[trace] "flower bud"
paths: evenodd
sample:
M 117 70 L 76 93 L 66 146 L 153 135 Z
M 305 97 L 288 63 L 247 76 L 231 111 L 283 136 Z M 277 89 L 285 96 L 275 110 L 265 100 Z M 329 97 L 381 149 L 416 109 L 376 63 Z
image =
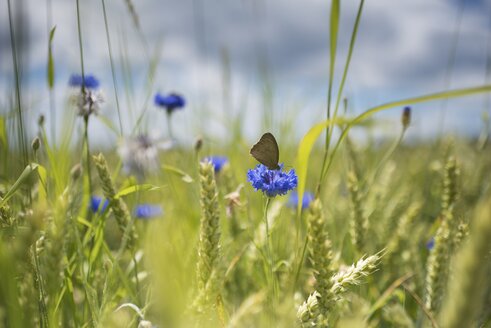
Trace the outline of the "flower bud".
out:
M 32 142 L 31 145 L 32 148 L 35 153 L 39 148 L 40 146 L 40 141 L 39 137 L 35 137 Z
M 408 106 L 403 109 L 402 120 L 403 129 L 407 129 L 410 124 L 411 120 L 411 107 Z
M 45 116 L 41 114 L 38 118 L 38 124 L 39 126 L 43 126 L 45 121 Z
M 196 139 L 194 147 L 196 152 L 198 153 L 201 149 L 203 145 L 203 138 L 200 136 Z
M 82 167 L 79 162 L 72 168 L 70 173 L 73 180 L 76 180 L 81 176 L 82 172 Z

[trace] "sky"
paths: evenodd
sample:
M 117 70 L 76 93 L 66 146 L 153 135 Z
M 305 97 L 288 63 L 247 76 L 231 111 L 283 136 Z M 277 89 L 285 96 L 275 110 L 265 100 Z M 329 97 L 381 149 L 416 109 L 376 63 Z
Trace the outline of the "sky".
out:
M 294 124 L 295 137 L 300 138 L 315 123 L 325 119 L 329 66 L 329 31 L 330 1 L 326 0 L 137 0 L 105 0 L 120 108 L 123 113 L 123 133 L 129 135 L 141 110 L 146 112 L 142 130 L 166 135 L 166 117 L 152 104 L 153 93 L 176 91 L 186 96 L 188 107 L 173 116 L 173 124 L 178 138 L 191 139 L 200 134 L 212 135 L 217 138 L 226 138 L 232 128 L 226 117 L 240 117 L 245 134 L 253 140 L 266 129 L 277 133 L 288 124 Z M 366 0 L 343 97 L 348 99 L 349 112 L 354 115 L 381 103 L 451 89 L 491 84 L 490 74 L 486 73 L 491 51 L 491 0 Z M 71 90 L 66 84 L 71 73 L 81 73 L 75 0 L 11 0 L 15 32 L 26 37 L 20 51 L 24 106 L 27 110 L 26 121 L 33 132 L 39 113 L 45 114 L 49 130 L 54 116 L 58 132 L 67 121 L 61 119 L 71 109 L 66 103 Z M 457 100 L 433 102 L 413 107 L 413 120 L 409 135 L 415 138 L 427 138 L 441 133 L 477 135 L 482 127 L 482 113 L 491 111 L 486 105 L 486 96 L 481 95 Z M 101 114 L 118 127 L 116 103 L 101 0 L 82 0 L 80 4 L 85 73 L 93 73 L 101 80 L 106 100 Z M 0 105 L 3 113 L 8 106 L 14 82 L 7 0 L 0 2 Z M 337 92 L 359 3 L 354 0 L 342 0 L 334 85 Z M 50 106 L 46 77 L 46 69 L 49 29 L 56 25 L 53 47 L 56 75 L 55 112 Z M 377 116 L 381 123 L 376 132 L 382 135 L 396 133 L 400 128 L 400 110 L 393 110 Z M 91 137 L 101 144 L 113 144 L 118 136 L 106 128 L 100 118 L 91 123 Z M 153 58 L 158 58 L 153 84 L 148 83 L 147 74 Z M 272 112 L 272 124 L 264 118 L 264 111 Z M 82 124 L 73 117 L 76 129 L 80 130 Z M 127 4 L 132 3 L 134 16 Z

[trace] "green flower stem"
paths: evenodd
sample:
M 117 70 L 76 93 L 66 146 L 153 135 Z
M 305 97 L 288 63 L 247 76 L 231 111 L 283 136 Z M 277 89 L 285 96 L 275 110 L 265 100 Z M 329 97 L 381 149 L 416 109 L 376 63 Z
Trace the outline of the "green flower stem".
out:
M 406 129 L 408 128 L 403 126 L 398 138 L 392 145 L 388 151 L 387 151 L 382 159 L 378 164 L 373 173 L 370 177 L 368 183 L 369 186 L 372 186 L 375 180 L 384 166 L 389 160 L 401 143 L 405 135 Z
M 165 112 L 167 113 L 167 124 L 169 136 L 170 139 L 173 139 L 172 126 L 171 121 L 171 117 L 172 115 L 170 111 Z
M 81 28 L 80 11 L 79 0 L 76 0 L 77 23 L 78 38 L 79 44 L 79 49 L 81 65 L 82 85 L 82 92 L 86 91 L 85 90 L 85 75 L 83 50 L 82 33 Z
M 86 171 L 87 175 L 88 189 L 89 195 L 92 195 L 91 170 L 91 168 L 90 161 L 91 161 L 90 156 L 90 149 L 88 135 L 88 129 L 89 115 L 85 115 L 84 118 L 84 141 L 86 156 Z
M 274 313 L 274 306 L 277 302 L 279 298 L 278 297 L 278 287 L 273 268 L 274 264 L 274 259 L 272 249 L 272 241 L 270 235 L 270 231 L 268 219 L 267 215 L 271 199 L 270 197 L 266 197 L 265 202 L 263 219 L 265 224 L 266 232 L 266 242 L 265 244 L 267 260 L 267 264 L 269 271 L 270 279 L 268 288 L 272 289 L 272 308 Z

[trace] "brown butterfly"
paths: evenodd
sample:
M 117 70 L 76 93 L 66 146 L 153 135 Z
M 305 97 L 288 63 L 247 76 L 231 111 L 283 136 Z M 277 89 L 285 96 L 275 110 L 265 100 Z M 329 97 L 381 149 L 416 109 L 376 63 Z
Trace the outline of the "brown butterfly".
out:
M 259 141 L 251 148 L 250 153 L 255 159 L 270 169 L 277 170 L 281 168 L 278 164 L 279 160 L 279 148 L 275 138 L 270 132 L 263 134 Z

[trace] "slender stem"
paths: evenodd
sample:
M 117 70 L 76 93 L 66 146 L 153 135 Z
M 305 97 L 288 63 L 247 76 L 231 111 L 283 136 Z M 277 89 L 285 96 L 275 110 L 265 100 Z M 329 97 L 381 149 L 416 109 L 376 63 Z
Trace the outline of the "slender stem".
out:
M 305 257 L 306 251 L 308 244 L 308 236 L 305 236 L 305 239 L 304 244 L 302 248 L 301 254 L 295 274 L 294 282 L 292 285 L 293 291 L 297 290 L 296 289 L 296 286 L 298 281 L 301 270 Z
M 36 243 L 31 246 L 31 250 L 32 262 L 34 267 L 35 275 L 35 284 L 38 290 L 38 306 L 40 314 L 40 321 L 39 323 L 41 328 L 46 327 L 46 328 L 50 326 L 49 323 L 47 306 L 46 305 L 46 294 L 44 288 L 44 282 L 41 273 L 39 260 L 38 253 L 36 249 Z
M 364 3 L 365 0 L 360 0 L 360 3 L 358 9 L 356 18 L 351 37 L 349 49 L 347 57 L 341 82 L 338 91 L 333 117 L 337 117 L 337 115 L 342 96 L 350 65 L 351 60 L 358 31 L 359 24 L 361 19 Z M 330 132 L 330 139 L 332 136 L 332 129 Z
M 25 137 L 24 122 L 22 109 L 21 98 L 21 91 L 20 80 L 19 67 L 17 59 L 17 49 L 15 41 L 15 36 L 12 18 L 11 1 L 7 0 L 8 10 L 10 34 L 11 49 L 14 68 L 15 82 L 15 86 L 17 106 L 17 111 L 19 122 L 19 130 L 18 130 L 20 146 L 21 146 L 23 163 L 23 167 L 25 167 L 29 161 L 27 147 Z
M 351 36 L 350 44 L 341 82 L 339 87 L 335 105 L 334 109 L 333 120 L 337 117 L 338 110 L 347 76 L 358 31 L 359 24 L 361 19 L 362 12 L 364 4 L 364 0 L 361 0 L 359 5 L 357 14 L 353 30 Z M 329 127 L 326 131 L 326 142 L 322 165 L 322 167 L 318 185 L 317 187 L 319 194 L 326 173 L 328 153 L 330 142 L 332 138 L 333 128 L 329 129 Z M 329 90 L 328 99 L 328 119 L 330 119 L 330 114 L 331 90 Z M 330 81 L 330 88 L 332 85 L 332 81 Z
M 79 49 L 81 66 L 82 84 L 81 89 L 82 87 L 82 93 L 86 94 L 85 93 L 85 73 L 84 69 L 83 50 L 82 39 L 81 22 L 80 17 L 79 0 L 76 0 L 77 23 L 78 33 Z
M 406 283 L 401 283 L 404 288 L 404 290 L 408 292 L 418 304 L 424 313 L 430 321 L 433 328 L 439 328 L 438 324 L 432 314 L 426 307 L 424 303 L 421 299 L 412 289 L 408 287 Z
M 167 114 L 167 124 L 169 136 L 170 139 L 173 139 L 172 127 L 171 120 L 172 112 L 167 110 L 166 112 Z
M 134 272 L 133 270 L 135 280 L 136 298 L 135 298 L 138 305 L 141 306 L 144 304 L 141 298 L 140 287 L 140 283 L 138 275 L 138 270 L 137 249 L 137 245 L 136 243 L 132 245 L 132 259 L 134 266 Z M 140 203 L 141 199 L 141 193 L 137 191 L 136 196 L 137 203 Z M 132 221 L 128 224 L 134 224 L 134 221 Z
M 265 245 L 266 249 L 266 253 L 268 258 L 268 264 L 270 277 L 270 281 L 272 289 L 273 293 L 272 304 L 273 314 L 274 312 L 274 306 L 278 300 L 278 296 L 277 283 L 275 277 L 273 268 L 274 264 L 274 261 L 272 249 L 272 242 L 270 234 L 269 224 L 267 215 L 271 199 L 270 197 L 266 197 L 263 220 L 264 220 L 266 231 L 266 241 Z
M 337 42 L 337 38 L 339 22 L 338 18 L 340 9 L 339 7 L 340 3 L 336 1 L 332 1 L 331 4 L 330 29 L 330 51 L 329 82 L 328 86 L 327 109 L 327 120 L 331 120 L 331 106 L 333 85 L 334 77 L 335 65 Z M 326 131 L 325 146 L 324 154 L 323 167 L 324 168 L 329 150 L 331 135 L 331 128 L 327 127 Z
M 52 88 L 49 84 L 48 86 L 49 90 L 49 112 L 51 128 L 51 136 L 53 145 L 55 145 L 56 137 L 56 105 L 55 101 L 56 97 L 54 88 L 54 84 Z M 49 52 L 51 53 L 52 49 L 52 45 L 49 39 L 52 26 L 52 0 L 47 0 L 47 7 L 46 11 L 47 15 L 47 32 L 49 43 Z
M 452 74 L 454 70 L 457 54 L 461 30 L 462 23 L 464 14 L 466 1 L 462 0 L 459 5 L 457 9 L 457 15 L 455 19 L 455 24 L 451 42 L 449 54 L 445 71 L 444 82 L 444 90 L 446 91 L 450 89 L 452 77 Z M 444 131 L 446 113 L 447 111 L 448 99 L 443 99 L 440 109 L 440 115 L 438 123 L 438 132 L 441 136 Z M 435 149 L 441 146 L 441 140 L 444 138 L 437 138 L 440 142 L 435 143 Z
M 320 172 L 320 176 L 318 182 L 315 193 L 318 198 L 320 195 L 322 184 L 325 177 L 325 176 L 324 172 L 327 171 L 328 164 L 328 160 L 327 162 L 329 148 L 330 147 L 326 146 L 323 156 L 322 167 Z M 330 144 L 330 140 L 329 139 L 326 141 L 326 145 Z M 326 131 L 326 137 L 329 138 L 328 133 L 328 131 Z
M 90 155 L 90 151 L 88 135 L 88 130 L 89 114 L 85 114 L 87 115 L 84 115 L 84 140 L 86 155 L 86 169 L 87 175 L 88 187 L 89 195 L 92 195 L 91 174 Z
M 401 143 L 404 137 L 406 131 L 406 127 L 403 127 L 400 134 L 398 138 L 386 153 L 382 159 L 378 164 L 370 178 L 367 177 L 368 181 L 368 185 L 371 186 L 383 167 L 393 154 L 397 148 Z
M 369 311 L 367 317 L 368 320 L 370 320 L 376 311 L 383 307 L 389 299 L 393 294 L 396 289 L 398 289 L 403 283 L 415 276 L 414 272 L 409 272 L 394 281 L 381 295 L 372 306 Z
M 138 262 L 136 258 L 136 248 L 135 246 L 133 253 L 133 258 L 132 258 L 134 266 L 134 273 L 136 293 L 136 300 L 137 300 L 139 305 L 141 306 L 142 304 L 140 298 L 140 287 L 138 275 Z
M 85 76 L 83 54 L 83 47 L 81 25 L 79 0 L 76 0 L 77 25 L 78 31 L 79 50 L 80 54 L 81 72 L 82 78 L 81 91 L 84 97 L 86 93 L 85 86 Z M 92 193 L 91 179 L 90 164 L 90 152 L 88 136 L 88 124 L 90 112 L 90 107 L 88 113 L 88 114 L 84 115 L 84 138 L 86 153 L 86 165 L 88 185 L 89 197 Z
M 117 90 L 117 85 L 115 73 L 115 69 L 113 59 L 111 44 L 110 36 L 109 31 L 108 22 L 105 4 L 105 0 L 101 0 L 102 4 L 104 20 L 107 40 L 109 57 L 113 82 L 115 98 L 118 115 L 119 124 L 120 130 L 120 134 L 123 135 L 123 130 L 121 114 L 119 100 Z
M 295 251 L 296 253 L 298 249 L 299 245 L 299 242 L 301 226 L 301 214 L 303 211 L 303 205 L 302 207 L 302 211 L 296 215 L 295 216 L 295 228 L 296 232 L 295 233 Z M 296 254 L 295 259 L 297 258 L 297 253 Z

